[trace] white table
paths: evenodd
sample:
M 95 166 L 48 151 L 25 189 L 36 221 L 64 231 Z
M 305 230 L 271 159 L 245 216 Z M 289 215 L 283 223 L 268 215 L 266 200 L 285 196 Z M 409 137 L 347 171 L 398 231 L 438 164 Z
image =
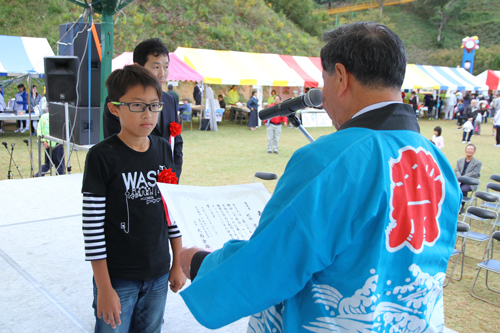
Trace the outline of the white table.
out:
M 0 112 L 0 119 L 1 121 L 10 120 L 30 120 L 30 116 L 28 114 L 20 115 L 15 115 L 14 113 L 10 113 Z M 39 120 L 40 116 L 36 115 L 33 112 L 31 115 L 31 120 L 35 121 Z

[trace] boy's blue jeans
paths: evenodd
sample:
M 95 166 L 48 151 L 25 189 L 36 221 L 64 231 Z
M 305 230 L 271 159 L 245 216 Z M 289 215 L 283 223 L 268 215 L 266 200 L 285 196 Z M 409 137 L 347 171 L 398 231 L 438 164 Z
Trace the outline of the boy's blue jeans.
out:
M 152 333 L 156 332 L 160 333 L 164 314 L 167 295 L 169 273 L 153 280 L 135 280 L 111 279 L 111 283 L 120 298 L 121 310 L 121 325 L 116 325 L 116 329 L 113 329 L 110 324 L 106 324 L 103 319 L 97 317 L 97 289 L 94 279 L 93 282 L 94 298 L 93 302 L 94 314 L 96 319 L 95 332 L 111 332 L 115 333 L 126 332 L 137 332 Z

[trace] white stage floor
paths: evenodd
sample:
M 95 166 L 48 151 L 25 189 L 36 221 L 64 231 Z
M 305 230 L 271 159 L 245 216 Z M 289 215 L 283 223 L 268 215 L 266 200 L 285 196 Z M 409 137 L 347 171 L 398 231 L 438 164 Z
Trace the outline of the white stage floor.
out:
M 83 240 L 81 229 L 81 192 L 82 173 L 63 176 L 0 181 L 0 332 L 22 333 L 27 332 L 93 332 L 94 319 L 92 306 L 92 271 L 90 263 L 85 262 Z M 241 320 L 218 330 L 209 330 L 198 324 L 179 295 L 169 291 L 162 332 L 183 333 L 222 332 L 227 333 L 246 332 L 247 318 Z
M 84 261 L 84 249 L 81 228 L 81 192 L 82 173 L 63 176 L 0 181 L 0 332 L 4 333 L 49 332 L 53 333 L 84 332 L 93 332 L 94 319 L 92 306 L 92 271 L 90 263 Z M 246 332 L 247 317 L 219 330 L 209 330 L 198 324 L 179 295 L 169 291 L 162 332 L 179 333 L 197 333 L 210 332 L 233 333 Z

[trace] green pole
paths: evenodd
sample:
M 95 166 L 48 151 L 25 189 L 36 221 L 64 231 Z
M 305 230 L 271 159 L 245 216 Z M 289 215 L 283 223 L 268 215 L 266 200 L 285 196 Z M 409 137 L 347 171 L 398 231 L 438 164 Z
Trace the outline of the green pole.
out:
M 101 46 L 102 52 L 101 75 L 101 86 L 100 117 L 101 121 L 103 119 L 104 107 L 105 102 L 107 95 L 107 90 L 105 84 L 107 78 L 111 72 L 112 67 L 113 51 L 113 30 L 114 26 L 113 19 L 113 14 L 102 12 L 101 31 Z M 100 131 L 100 141 L 104 140 L 103 129 L 103 125 L 101 122 Z
M 338 22 L 337 24 L 338 20 L 338 12 L 336 15 L 335 23 L 335 27 L 337 27 L 337 26 Z
M 113 32 L 114 26 L 113 19 L 113 15 L 123 9 L 124 7 L 133 2 L 133 0 L 122 0 L 118 6 L 117 4 L 117 0 L 90 0 L 90 5 L 88 0 L 68 0 L 68 1 L 84 8 L 91 6 L 93 11 L 102 15 L 101 26 L 101 49 L 102 53 L 101 72 L 101 80 L 100 119 L 102 119 L 104 109 L 104 105 L 107 95 L 107 90 L 105 86 L 105 81 L 111 72 L 113 55 Z M 101 122 L 100 131 L 100 140 L 104 140 L 103 133 L 103 125 Z

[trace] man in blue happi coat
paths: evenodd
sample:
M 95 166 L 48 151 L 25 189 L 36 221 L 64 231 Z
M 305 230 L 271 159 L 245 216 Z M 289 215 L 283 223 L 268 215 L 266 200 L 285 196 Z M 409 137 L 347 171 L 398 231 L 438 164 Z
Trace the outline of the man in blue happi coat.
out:
M 248 241 L 229 241 L 219 250 L 209 253 L 196 248 L 186 249 L 182 254 L 194 282 L 181 294 L 197 321 L 209 328 L 221 327 L 246 316 L 251 316 L 247 332 L 410 332 L 442 332 L 444 328 L 443 292 L 442 287 L 449 258 L 454 246 L 461 193 L 452 168 L 444 155 L 428 140 L 419 133 L 419 126 L 411 105 L 401 103 L 401 91 L 407 60 L 404 45 L 400 38 L 385 26 L 372 22 L 355 22 L 324 33 L 325 46 L 321 50 L 324 83 L 323 105 L 338 131 L 297 150 L 292 157 L 261 217 L 259 226 Z

